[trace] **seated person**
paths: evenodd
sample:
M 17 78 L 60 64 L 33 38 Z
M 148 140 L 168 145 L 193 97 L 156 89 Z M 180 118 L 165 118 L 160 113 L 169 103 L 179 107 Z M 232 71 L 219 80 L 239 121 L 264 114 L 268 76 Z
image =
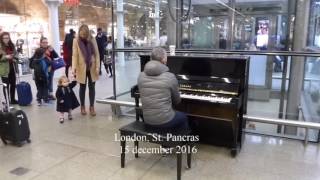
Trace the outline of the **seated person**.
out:
M 142 105 L 142 109 L 145 123 L 153 127 L 162 128 L 188 128 L 188 121 L 187 117 L 184 113 L 180 112 L 174 110 L 172 106 L 177 104 L 181 102 L 178 86 L 178 82 L 174 74 L 170 73 L 169 68 L 166 66 L 167 58 L 166 52 L 163 48 L 157 47 L 152 50 L 151 59 L 144 67 L 144 71 L 140 73 L 138 80 L 138 84 Z

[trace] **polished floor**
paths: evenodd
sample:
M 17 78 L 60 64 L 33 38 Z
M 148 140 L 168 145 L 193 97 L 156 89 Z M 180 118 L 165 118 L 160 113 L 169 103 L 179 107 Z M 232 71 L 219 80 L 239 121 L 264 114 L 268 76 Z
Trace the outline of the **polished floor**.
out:
M 78 109 L 74 111 L 74 120 L 59 124 L 54 104 L 39 107 L 35 105 L 23 108 L 29 116 L 32 144 L 27 144 L 20 148 L 9 145 L 5 146 L 0 143 L 0 180 L 88 180 L 172 180 L 176 179 L 176 158 L 172 155 L 164 157 L 157 154 L 141 154 L 140 158 L 135 159 L 132 153 L 127 154 L 126 165 L 124 169 L 120 168 L 120 143 L 114 140 L 120 126 L 135 120 L 129 117 L 122 117 L 118 118 L 112 117 L 110 105 L 97 105 L 97 117 L 81 116 Z M 236 158 L 232 158 L 228 149 L 220 147 L 199 144 L 197 148 L 198 152 L 193 155 L 191 169 L 183 169 L 182 176 L 183 180 L 255 180 L 320 180 L 320 145 L 311 143 L 305 146 L 299 141 L 247 134 L 242 150 Z M 109 95 L 112 87 L 108 86 L 112 79 L 104 77 L 97 84 L 97 97 L 103 97 Z M 143 143 L 140 147 L 157 147 L 157 145 Z M 183 168 L 186 166 L 185 156 Z M 127 144 L 132 147 L 132 143 Z

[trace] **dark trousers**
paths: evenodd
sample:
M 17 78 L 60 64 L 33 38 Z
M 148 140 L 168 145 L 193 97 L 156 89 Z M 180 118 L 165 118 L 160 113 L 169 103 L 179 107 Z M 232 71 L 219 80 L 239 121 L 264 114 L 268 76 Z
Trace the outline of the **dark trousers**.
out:
M 68 78 L 69 72 L 69 68 L 72 66 L 67 64 L 66 63 L 65 69 L 65 73 Z
M 8 90 L 7 89 L 3 87 L 3 92 L 6 100 L 9 100 L 10 102 L 14 100 L 15 100 L 16 83 L 16 76 L 14 70 L 10 68 L 10 70 L 8 76 L 9 77 L 1 77 L 3 83 L 8 85 L 7 86 Z M 7 92 L 9 89 L 9 99 L 7 96 Z
M 111 77 L 113 74 L 112 67 L 112 63 L 106 64 L 104 62 L 104 66 L 107 73 L 111 72 L 110 73 Z
M 104 56 L 100 56 L 100 67 L 99 74 L 101 74 L 102 73 L 101 68 L 102 63 L 104 59 Z
M 49 93 L 48 87 L 48 83 L 44 82 L 35 82 L 37 90 L 37 101 L 42 101 L 40 100 L 48 101 L 48 91 Z
M 49 73 L 48 80 L 48 89 L 50 94 L 53 93 L 53 83 L 54 71 L 50 71 Z
M 188 118 L 187 118 L 186 114 L 179 111 L 176 111 L 174 118 L 170 121 L 164 124 L 158 125 L 150 125 L 150 126 L 158 128 L 164 128 L 168 129 L 177 128 L 182 128 L 186 129 L 189 128 Z
M 93 82 L 91 76 L 90 71 L 87 71 L 86 73 L 86 77 L 85 84 L 81 84 L 80 82 L 80 85 L 79 94 L 81 107 L 85 105 L 85 101 L 86 87 L 88 83 L 89 91 L 89 96 L 90 106 L 94 106 L 95 96 L 95 82 Z M 88 82 L 87 80 L 88 78 Z

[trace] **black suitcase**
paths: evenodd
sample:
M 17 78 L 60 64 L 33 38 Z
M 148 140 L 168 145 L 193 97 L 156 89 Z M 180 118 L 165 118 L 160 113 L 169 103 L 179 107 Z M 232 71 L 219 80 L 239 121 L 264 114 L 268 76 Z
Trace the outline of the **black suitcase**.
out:
M 9 106 L 8 101 L 3 108 L 4 108 L 2 112 L 0 112 L 0 131 L 1 139 L 5 145 L 6 143 L 7 145 L 7 141 L 9 141 L 18 146 L 22 146 L 24 142 L 26 142 L 30 143 L 30 131 L 27 117 L 24 111 L 15 109 L 13 108 L 8 108 Z

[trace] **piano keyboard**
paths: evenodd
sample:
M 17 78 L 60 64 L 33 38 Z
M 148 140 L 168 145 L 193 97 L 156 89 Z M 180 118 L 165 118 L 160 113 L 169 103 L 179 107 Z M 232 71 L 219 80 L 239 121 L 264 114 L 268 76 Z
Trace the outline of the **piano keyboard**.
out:
M 233 98 L 229 98 L 214 96 L 208 96 L 202 95 L 188 94 L 182 93 L 180 92 L 181 99 L 182 98 L 189 99 L 193 99 L 202 100 L 214 102 L 225 103 L 230 103 L 232 99 Z

